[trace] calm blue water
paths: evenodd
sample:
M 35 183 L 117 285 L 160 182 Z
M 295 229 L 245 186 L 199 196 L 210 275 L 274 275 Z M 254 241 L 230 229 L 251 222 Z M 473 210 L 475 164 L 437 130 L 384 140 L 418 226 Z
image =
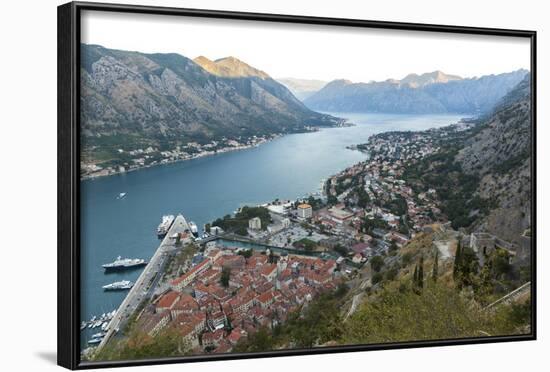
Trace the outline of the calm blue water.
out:
M 458 121 L 461 117 L 454 115 L 399 115 L 331 113 L 336 116 L 347 118 L 358 126 L 326 129 L 313 133 L 288 135 L 256 148 L 150 168 L 119 175 L 81 182 L 81 299 L 81 318 L 87 320 L 92 316 L 116 309 L 123 299 L 126 293 L 103 292 L 101 286 L 121 279 L 136 280 L 141 270 L 123 273 L 105 274 L 100 265 L 112 261 L 118 256 L 149 259 L 160 244 L 155 232 L 162 215 L 182 213 L 187 219 L 196 222 L 200 229 L 204 224 L 231 212 L 243 204 L 257 204 L 279 198 L 296 198 L 318 190 L 321 180 L 367 157 L 363 153 L 346 149 L 348 145 L 364 143 L 371 134 L 395 130 L 420 130 L 447 125 Z M 121 192 L 127 192 L 126 198 L 117 201 L 117 195 Z M 84 333 L 82 341 L 99 330 Z

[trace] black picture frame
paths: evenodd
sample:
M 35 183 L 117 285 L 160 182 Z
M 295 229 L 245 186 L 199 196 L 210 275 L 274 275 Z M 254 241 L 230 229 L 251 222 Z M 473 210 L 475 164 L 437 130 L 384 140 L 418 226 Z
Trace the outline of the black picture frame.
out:
M 458 345 L 531 340 L 536 339 L 536 226 L 536 31 L 440 25 L 299 16 L 160 7 L 80 2 L 71 2 L 58 7 L 58 184 L 58 319 L 57 352 L 59 365 L 71 369 L 81 369 L 191 362 L 315 354 L 421 347 Z M 80 304 L 79 284 L 80 280 L 80 203 L 80 164 L 79 125 L 80 59 L 80 17 L 83 10 L 145 14 L 289 23 L 395 30 L 428 31 L 440 33 L 522 37 L 531 41 L 531 77 L 532 127 L 531 144 L 532 226 L 531 253 L 532 277 L 531 316 L 532 321 L 531 334 L 524 335 L 405 342 L 397 343 L 343 346 L 250 353 L 237 353 L 128 361 L 80 362 L 79 328 Z

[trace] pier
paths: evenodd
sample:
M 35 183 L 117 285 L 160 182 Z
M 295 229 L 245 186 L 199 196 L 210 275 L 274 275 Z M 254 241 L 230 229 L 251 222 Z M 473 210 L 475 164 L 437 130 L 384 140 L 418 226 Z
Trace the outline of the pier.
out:
M 106 334 L 98 346 L 96 351 L 100 351 L 118 331 L 123 328 L 131 315 L 135 312 L 139 305 L 150 298 L 154 294 L 154 289 L 162 275 L 168 257 L 178 249 L 176 246 L 176 240 L 171 237 L 176 234 L 185 232 L 190 230 L 188 223 L 182 215 L 178 215 L 174 220 L 169 230 L 154 254 L 117 310 L 115 315 L 108 325 Z

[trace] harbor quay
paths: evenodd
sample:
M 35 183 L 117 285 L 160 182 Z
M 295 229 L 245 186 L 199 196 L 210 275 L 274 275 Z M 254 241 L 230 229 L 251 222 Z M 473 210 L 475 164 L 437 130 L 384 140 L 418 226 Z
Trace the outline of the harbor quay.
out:
M 167 259 L 173 252 L 177 250 L 175 236 L 190 230 L 190 226 L 186 220 L 182 215 L 177 215 L 163 240 L 150 260 L 119 307 L 108 326 L 104 337 L 96 350 L 101 350 L 109 341 L 114 336 L 123 328 L 131 316 L 142 303 L 153 295 L 155 287 L 163 272 L 163 268 L 166 263 Z

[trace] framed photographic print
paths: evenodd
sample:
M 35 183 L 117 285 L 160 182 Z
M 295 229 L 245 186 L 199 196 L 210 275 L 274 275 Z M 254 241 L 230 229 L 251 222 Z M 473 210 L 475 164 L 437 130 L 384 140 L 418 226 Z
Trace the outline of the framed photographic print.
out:
M 535 295 L 536 282 L 535 141 L 536 32 L 528 31 L 91 3 L 70 3 L 58 7 L 58 364 L 74 369 L 444 345 L 529 340 L 536 338 Z

